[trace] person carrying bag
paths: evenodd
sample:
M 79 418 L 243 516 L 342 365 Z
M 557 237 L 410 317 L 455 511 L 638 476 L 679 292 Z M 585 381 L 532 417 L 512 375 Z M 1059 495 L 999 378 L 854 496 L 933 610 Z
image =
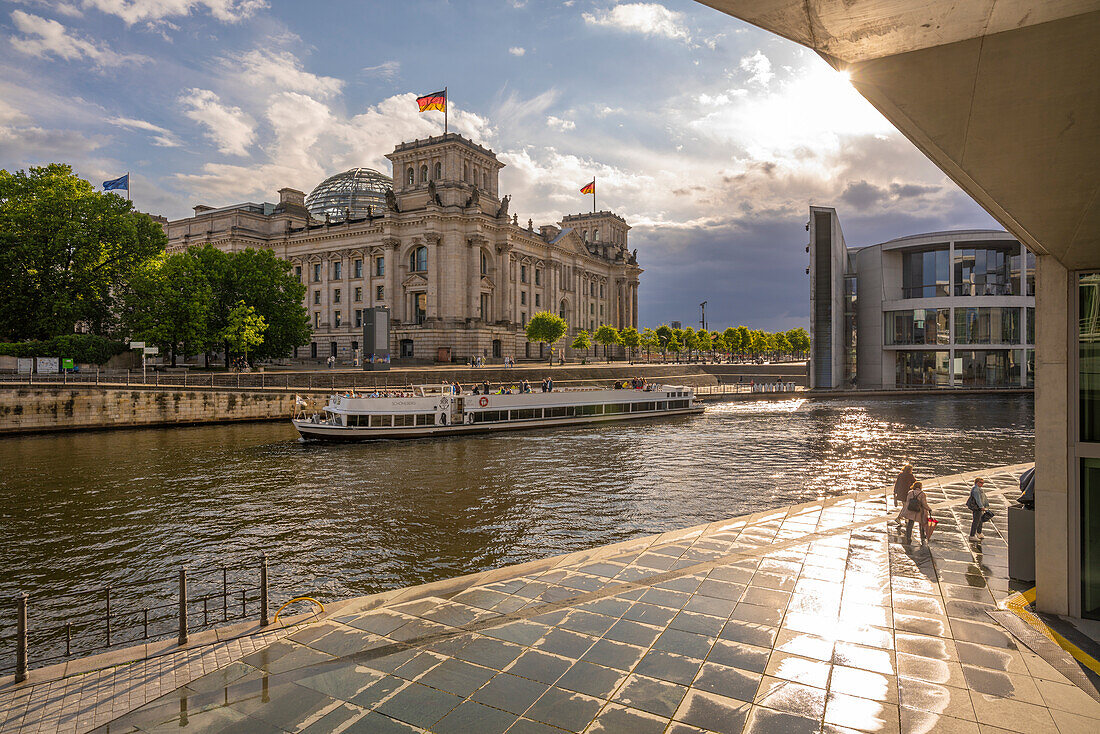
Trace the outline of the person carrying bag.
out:
M 993 518 L 993 514 L 989 509 L 988 498 L 984 491 L 985 480 L 979 476 L 975 481 L 966 503 L 967 508 L 972 511 L 972 520 L 969 537 L 972 540 L 979 540 L 983 538 L 982 531 L 982 524 Z
M 906 496 L 906 502 L 901 514 L 906 520 L 905 544 L 912 544 L 912 531 L 914 523 L 918 523 L 922 546 L 927 546 L 927 537 L 931 511 L 921 482 L 917 481 L 912 484 Z

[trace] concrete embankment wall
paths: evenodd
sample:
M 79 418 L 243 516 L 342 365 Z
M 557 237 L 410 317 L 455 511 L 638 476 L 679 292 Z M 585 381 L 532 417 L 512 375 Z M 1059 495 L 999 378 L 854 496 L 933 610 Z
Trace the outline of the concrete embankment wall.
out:
M 0 434 L 219 422 L 288 419 L 294 408 L 294 394 L 274 391 L 240 391 L 224 389 L 118 388 L 87 386 L 24 386 L 0 386 Z
M 749 364 L 710 364 L 701 366 L 703 370 L 715 376 L 719 383 L 725 384 L 739 382 L 774 382 L 777 377 L 782 377 L 784 381 L 792 382 L 799 386 L 804 387 L 808 386 L 807 362 L 787 362 L 789 363 Z

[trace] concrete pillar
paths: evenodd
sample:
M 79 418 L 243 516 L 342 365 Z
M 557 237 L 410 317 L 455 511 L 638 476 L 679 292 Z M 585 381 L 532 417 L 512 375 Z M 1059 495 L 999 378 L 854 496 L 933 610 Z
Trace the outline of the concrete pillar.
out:
M 1078 568 L 1079 529 L 1076 522 L 1077 514 L 1069 511 L 1078 504 L 1070 492 L 1077 493 L 1076 473 L 1071 463 L 1075 436 L 1070 401 L 1072 394 L 1070 347 L 1075 343 L 1072 320 L 1074 291 L 1072 274 L 1051 256 L 1038 256 L 1036 271 L 1036 385 L 1035 393 L 1036 539 L 1037 608 L 1044 613 L 1075 616 L 1079 613 Z

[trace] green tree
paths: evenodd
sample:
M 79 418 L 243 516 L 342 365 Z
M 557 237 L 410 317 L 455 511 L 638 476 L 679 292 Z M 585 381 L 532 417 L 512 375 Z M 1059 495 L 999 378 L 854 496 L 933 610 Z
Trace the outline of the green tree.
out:
M 176 365 L 178 355 L 195 353 L 204 349 L 211 337 L 209 332 L 212 297 L 210 285 L 197 260 L 185 252 L 169 255 L 162 255 L 150 261 L 133 273 L 123 291 L 121 314 L 123 324 L 133 339 L 145 341 L 170 354 L 172 367 Z
M 611 362 L 609 349 L 613 345 L 621 343 L 621 338 L 617 330 L 610 325 L 604 324 L 597 329 L 593 337 L 596 343 L 604 346 L 605 358 L 609 363 Z
M 571 348 L 575 350 L 584 349 L 586 358 L 591 345 L 590 336 L 588 331 L 582 329 L 582 330 L 578 332 L 571 344 Z
M 723 354 L 728 353 L 729 349 L 725 334 L 722 332 L 715 331 L 712 335 L 712 342 L 714 351 Z
M 805 354 L 810 349 L 810 342 L 808 334 L 804 328 L 800 327 L 786 331 L 786 336 L 791 345 L 792 349 L 800 356 Z
M 662 324 L 657 328 L 655 332 L 659 340 L 659 344 L 663 359 L 667 359 L 667 345 L 675 337 L 673 330 L 666 324 Z
M 666 347 L 668 351 L 678 355 L 682 351 L 683 347 L 679 340 L 674 337 L 667 343 Z
M 239 301 L 229 312 L 226 327 L 220 335 L 234 353 L 243 355 L 247 362 L 248 349 L 261 345 L 264 340 L 264 335 L 267 325 L 264 318 L 258 314 L 252 306 L 246 305 L 243 301 Z
M 713 349 L 713 340 L 709 331 L 701 330 L 695 333 L 696 349 L 705 355 Z
M 749 351 L 755 356 L 767 351 L 768 345 L 768 341 L 764 332 L 760 330 L 753 330 L 750 334 Z
M 724 330 L 723 334 L 725 341 L 726 347 L 731 354 L 740 350 L 740 333 L 733 327 L 728 327 Z
M 553 344 L 564 336 L 568 327 L 566 321 L 556 314 L 546 311 L 542 311 L 533 315 L 526 327 L 526 335 L 528 340 L 547 344 L 550 352 L 550 366 L 553 366 Z
M 788 355 L 792 352 L 792 347 L 785 333 L 783 332 L 778 332 L 775 334 L 776 348 L 780 355 Z
M 630 359 L 633 360 L 634 354 L 634 350 L 638 348 L 641 344 L 641 336 L 635 327 L 626 327 L 620 331 L 620 338 L 624 346 L 630 350 Z
M 693 352 L 698 349 L 698 342 L 695 330 L 691 327 L 687 327 L 683 329 L 680 339 L 684 349 L 687 353 L 687 357 L 690 362 Z
M 738 342 L 739 352 L 743 354 L 750 351 L 752 346 L 751 337 L 751 331 L 746 327 L 742 325 L 735 328 L 738 334 Z
M 84 323 L 91 333 L 105 335 L 112 333 L 116 324 L 117 295 L 135 269 L 164 249 L 167 240 L 161 226 L 147 215 L 133 211 L 132 203 L 115 194 L 100 194 L 91 183 L 74 175 L 69 165 L 53 164 L 12 173 L 0 169 L 0 283 L 0 339 L 21 340 L 73 333 L 76 324 Z
M 650 358 L 650 353 L 651 349 L 660 348 L 660 339 L 656 332 L 652 329 L 647 327 L 641 334 L 641 346 L 646 349 L 646 357 L 648 362 Z

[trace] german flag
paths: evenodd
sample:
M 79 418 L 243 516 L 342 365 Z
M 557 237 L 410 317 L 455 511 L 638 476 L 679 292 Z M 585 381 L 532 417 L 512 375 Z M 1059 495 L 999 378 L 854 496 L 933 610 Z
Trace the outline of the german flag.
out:
M 442 111 L 446 112 L 447 97 L 445 89 L 440 91 L 418 97 L 416 101 L 419 107 L 419 111 L 422 112 L 431 110 Z
M 596 183 L 594 178 L 593 181 L 580 189 L 580 193 L 585 194 L 594 194 Z

